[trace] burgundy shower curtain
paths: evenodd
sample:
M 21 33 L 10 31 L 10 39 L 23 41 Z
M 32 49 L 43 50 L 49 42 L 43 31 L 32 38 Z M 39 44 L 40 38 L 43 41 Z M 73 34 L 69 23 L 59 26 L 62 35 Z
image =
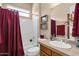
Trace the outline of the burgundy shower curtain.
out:
M 16 56 L 20 56 L 24 55 L 23 46 L 22 45 L 22 41 L 20 29 L 19 16 L 18 11 L 12 10 L 4 9 L 0 7 L 0 55 L 5 55 Z
M 72 36 L 77 37 L 79 37 L 79 3 L 76 3 L 74 15 L 73 27 L 72 32 Z

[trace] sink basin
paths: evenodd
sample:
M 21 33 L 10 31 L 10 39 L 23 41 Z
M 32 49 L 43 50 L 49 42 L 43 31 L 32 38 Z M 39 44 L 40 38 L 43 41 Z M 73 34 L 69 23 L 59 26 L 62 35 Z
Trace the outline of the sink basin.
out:
M 54 46 L 56 47 L 68 49 L 69 48 L 71 48 L 71 45 L 70 44 L 59 41 L 50 41 L 49 43 Z

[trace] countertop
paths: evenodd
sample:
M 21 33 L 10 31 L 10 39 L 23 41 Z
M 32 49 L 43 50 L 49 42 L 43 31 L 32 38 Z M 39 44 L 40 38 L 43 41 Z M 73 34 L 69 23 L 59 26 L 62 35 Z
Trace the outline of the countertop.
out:
M 66 56 L 79 56 L 79 48 L 76 47 L 76 43 L 71 41 L 66 42 L 70 44 L 71 44 L 72 47 L 68 49 L 60 48 L 54 46 L 50 44 L 49 45 L 49 40 L 41 40 L 43 39 L 39 40 L 39 43 L 47 47 L 47 48 L 51 48 L 49 49 L 54 50 L 60 53 L 61 53 Z

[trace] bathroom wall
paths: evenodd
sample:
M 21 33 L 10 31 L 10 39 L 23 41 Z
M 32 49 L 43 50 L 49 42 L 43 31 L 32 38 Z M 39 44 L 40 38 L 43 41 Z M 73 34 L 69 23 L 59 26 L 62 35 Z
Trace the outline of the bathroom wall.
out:
M 39 21 L 39 16 L 33 15 L 32 18 L 33 25 L 34 35 L 34 41 L 35 39 L 34 43 L 36 43 L 36 46 L 38 41 L 39 35 L 39 29 L 38 24 L 39 26 L 38 22 L 39 24 L 38 19 Z
M 51 18 L 55 20 L 56 20 L 56 25 L 65 25 L 65 36 L 58 36 L 60 37 L 67 38 L 67 23 L 66 23 L 68 19 L 67 18 L 67 14 L 70 13 L 70 9 L 72 5 L 75 5 L 71 3 L 63 3 L 59 5 L 54 8 L 51 9 Z
M 42 4 L 41 5 L 41 16 L 48 15 L 48 29 L 46 30 L 40 30 L 40 32 L 44 34 L 45 38 L 49 38 L 50 36 L 50 32 L 51 34 L 50 29 L 51 31 L 50 27 L 51 23 L 50 25 L 51 22 L 50 21 L 51 17 L 50 19 L 50 11 L 51 7 L 50 4 L 46 3 Z
M 36 15 L 40 15 L 40 3 L 33 3 L 32 8 L 32 14 Z
M 72 3 L 61 3 L 54 7 L 50 6 L 50 4 L 49 4 L 45 3 L 47 4 L 42 4 L 41 7 L 41 16 L 45 15 L 46 14 L 49 16 L 48 21 L 48 30 L 44 31 L 40 31 L 45 34 L 46 38 L 47 37 L 49 36 L 50 38 L 50 32 L 51 34 L 50 28 L 50 24 L 51 22 L 50 21 L 51 19 L 56 20 L 56 25 L 60 25 L 65 24 L 66 26 L 65 22 L 67 21 L 67 15 L 70 11 L 70 7 L 74 4 Z M 67 32 L 66 30 L 66 34 L 67 36 Z M 66 28 L 64 29 L 67 29 L 67 25 Z
M 5 7 L 8 5 L 6 4 L 13 6 L 20 8 L 27 10 L 33 11 L 32 10 L 32 3 L 3 3 L 1 4 Z
M 40 3 L 34 3 L 32 6 L 32 19 L 34 26 L 34 31 L 38 33 L 34 35 L 36 35 L 39 39 L 40 29 L 39 31 L 40 28 L 40 24 L 39 26 L 40 22 L 39 23 L 40 19 Z
M 67 21 L 67 14 L 68 14 L 70 10 L 69 11 L 70 6 L 74 5 L 70 3 L 63 3 L 59 5 L 54 8 L 51 9 L 51 18 L 55 19 L 57 21 Z

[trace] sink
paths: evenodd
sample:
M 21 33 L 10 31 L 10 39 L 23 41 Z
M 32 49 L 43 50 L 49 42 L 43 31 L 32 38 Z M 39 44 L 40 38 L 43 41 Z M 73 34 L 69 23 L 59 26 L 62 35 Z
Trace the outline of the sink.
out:
M 60 41 L 51 41 L 48 43 L 56 47 L 68 49 L 69 48 L 71 48 L 71 45 L 67 43 Z

